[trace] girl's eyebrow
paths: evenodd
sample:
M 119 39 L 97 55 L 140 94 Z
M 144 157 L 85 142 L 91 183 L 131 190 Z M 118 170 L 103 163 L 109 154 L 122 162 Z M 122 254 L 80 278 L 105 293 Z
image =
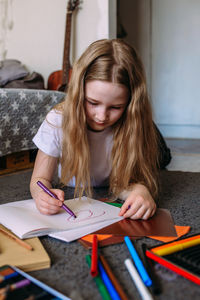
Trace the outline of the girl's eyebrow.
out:
M 91 101 L 95 102 L 96 103 L 102 103 L 100 102 L 102 101 L 98 100 L 85 96 L 85 99 Z M 124 106 L 127 104 L 125 103 L 119 103 L 117 104 L 113 104 L 110 106 L 116 106 L 118 107 L 121 106 L 119 107 Z

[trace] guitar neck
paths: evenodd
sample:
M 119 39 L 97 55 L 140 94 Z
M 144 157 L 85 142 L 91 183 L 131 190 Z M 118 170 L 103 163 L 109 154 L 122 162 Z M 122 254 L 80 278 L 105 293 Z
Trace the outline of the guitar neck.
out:
M 65 32 L 64 50 L 63 57 L 62 77 L 62 84 L 64 85 L 68 84 L 69 79 L 70 61 L 70 48 L 71 30 L 71 25 L 72 15 L 72 11 L 68 11 L 70 12 L 67 12 L 67 16 Z

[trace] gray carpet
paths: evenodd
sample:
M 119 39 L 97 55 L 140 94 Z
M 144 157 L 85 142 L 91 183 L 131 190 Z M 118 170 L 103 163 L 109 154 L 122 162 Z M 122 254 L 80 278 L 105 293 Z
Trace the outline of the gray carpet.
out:
M 69 244 L 49 237 L 40 238 L 51 259 L 52 265 L 50 269 L 31 272 L 31 275 L 42 281 L 66 295 L 71 297 L 73 300 L 90 299 L 98 300 L 102 299 L 93 280 L 90 275 L 88 266 L 85 261 L 85 257 L 90 251 L 86 249 L 76 241 Z M 159 200 L 159 206 L 170 210 L 176 225 L 188 225 L 192 227 L 189 235 L 200 232 L 199 226 L 200 222 L 199 214 L 200 210 L 200 173 L 162 171 L 161 176 L 161 190 Z M 156 264 L 156 272 L 162 287 L 162 294 L 155 297 L 155 299 L 164 300 L 183 300 L 181 299 L 191 300 L 200 299 L 200 290 L 198 286 L 184 278 Z M 129 299 L 141 299 L 123 263 L 126 258 L 130 256 L 126 246 L 123 243 L 101 248 L 101 252 L 105 257 L 111 266 L 114 273 L 118 278 L 126 293 Z M 29 184 L 31 171 L 24 171 L 18 173 L 0 177 L 0 204 L 12 201 L 28 199 L 31 198 L 29 190 Z M 145 241 L 149 247 L 161 243 L 147 238 L 143 238 L 135 243 L 137 249 L 141 254 L 141 243 Z M 94 198 L 106 196 L 106 190 L 96 189 Z M 66 199 L 72 197 L 73 193 L 73 189 L 66 189 Z

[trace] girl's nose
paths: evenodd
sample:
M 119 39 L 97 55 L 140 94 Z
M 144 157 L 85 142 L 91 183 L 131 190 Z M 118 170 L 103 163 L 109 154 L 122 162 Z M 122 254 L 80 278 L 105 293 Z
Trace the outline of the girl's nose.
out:
M 107 110 L 105 109 L 99 109 L 96 113 L 96 117 L 97 121 L 104 122 L 107 118 Z

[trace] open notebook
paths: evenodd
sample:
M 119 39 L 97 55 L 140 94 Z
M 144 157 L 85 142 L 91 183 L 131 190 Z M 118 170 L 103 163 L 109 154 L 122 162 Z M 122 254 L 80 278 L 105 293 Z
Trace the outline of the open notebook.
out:
M 97 229 L 99 223 L 99 228 L 102 228 L 102 222 L 108 221 L 117 222 L 123 218 L 118 216 L 120 208 L 116 207 L 107 204 L 103 202 L 85 197 L 80 198 L 82 199 L 77 198 L 65 201 L 65 203 L 75 214 L 78 218 L 74 218 L 65 211 L 61 209 L 59 213 L 55 215 L 43 215 L 38 210 L 33 199 L 18 201 L 0 205 L 0 223 L 9 229 L 20 238 L 28 238 L 38 236 L 46 235 L 54 232 L 67 231 L 73 232 L 73 230 L 82 229 L 93 224 L 97 224 Z

